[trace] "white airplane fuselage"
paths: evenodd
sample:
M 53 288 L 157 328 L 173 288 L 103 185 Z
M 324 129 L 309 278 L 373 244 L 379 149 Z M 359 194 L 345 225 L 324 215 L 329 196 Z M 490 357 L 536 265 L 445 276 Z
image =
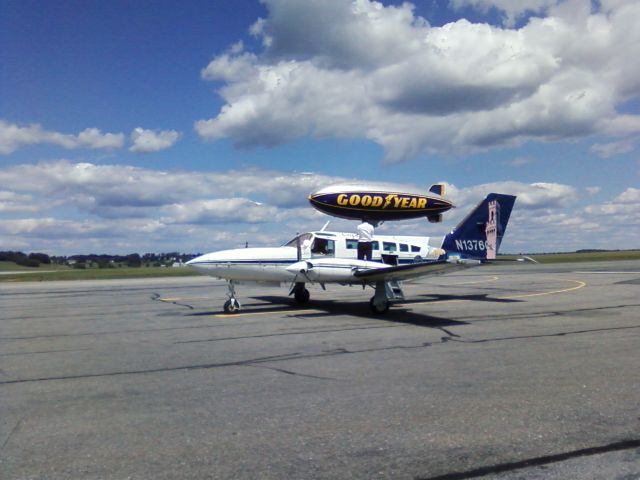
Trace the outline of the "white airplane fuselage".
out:
M 445 252 L 441 248 L 429 246 L 429 237 L 375 235 L 373 241 L 373 262 L 357 260 L 357 235 L 343 232 L 320 232 L 303 233 L 282 247 L 244 248 L 219 251 L 205 254 L 187 263 L 202 273 L 210 276 L 238 282 L 253 282 L 278 284 L 294 282 L 300 272 L 296 263 L 299 260 L 312 262 L 316 266 L 322 265 L 322 269 L 309 272 L 304 280 L 313 282 L 364 283 L 353 275 L 354 269 L 363 270 L 380 267 L 380 261 L 385 261 L 400 264 L 414 263 L 437 258 Z

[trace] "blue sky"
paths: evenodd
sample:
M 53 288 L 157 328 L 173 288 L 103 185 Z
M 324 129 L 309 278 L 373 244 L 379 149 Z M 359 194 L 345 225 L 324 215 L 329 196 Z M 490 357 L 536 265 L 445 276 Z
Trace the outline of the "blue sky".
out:
M 389 222 L 378 231 L 440 236 L 452 227 L 474 203 L 491 190 L 519 195 L 503 250 L 521 252 L 640 247 L 640 158 L 637 152 L 640 123 L 640 68 L 634 61 L 640 41 L 640 4 L 622 1 L 540 0 L 459 0 L 406 3 L 339 0 L 244 0 L 231 2 L 3 1 L 0 11 L 0 250 L 44 251 L 53 254 L 181 251 L 200 252 L 243 245 L 281 244 L 298 231 L 319 228 L 328 218 L 307 205 L 306 196 L 314 189 L 343 180 L 389 181 L 426 187 L 439 180 L 449 184 L 449 195 L 458 206 L 440 226 L 423 221 Z M 335 220 L 333 228 L 354 229 L 350 222 Z

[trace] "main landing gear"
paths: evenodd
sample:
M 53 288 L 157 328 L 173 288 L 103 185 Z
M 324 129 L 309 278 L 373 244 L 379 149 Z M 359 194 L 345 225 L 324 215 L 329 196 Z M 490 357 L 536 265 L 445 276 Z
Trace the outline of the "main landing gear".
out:
M 290 293 L 293 293 L 295 302 L 298 304 L 303 305 L 308 303 L 310 298 L 310 293 L 305 287 L 305 282 L 296 282 Z
M 235 288 L 234 284 L 231 279 L 228 283 L 228 291 L 227 296 L 229 297 L 227 301 L 223 304 L 224 312 L 229 314 L 236 313 L 241 309 L 241 305 L 235 297 Z
M 369 300 L 370 307 L 373 313 L 378 314 L 383 314 L 388 311 L 392 301 L 404 301 L 404 295 L 401 286 L 397 281 L 392 280 L 390 281 L 377 281 L 375 287 L 375 295 Z

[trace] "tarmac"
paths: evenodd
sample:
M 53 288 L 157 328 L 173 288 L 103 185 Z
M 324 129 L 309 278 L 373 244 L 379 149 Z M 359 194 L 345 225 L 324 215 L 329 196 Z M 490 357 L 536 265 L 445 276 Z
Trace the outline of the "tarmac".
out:
M 285 290 L 241 285 L 236 290 L 244 310 L 232 316 L 221 313 L 227 290 L 223 281 L 202 277 L 109 281 L 0 283 L 0 478 L 4 479 L 469 479 L 640 479 L 640 262 L 600 262 L 584 264 L 538 265 L 514 263 L 482 267 L 405 284 L 406 302 L 377 317 L 368 310 L 372 289 L 328 285 L 326 291 L 311 286 L 311 302 L 305 307 L 296 306 Z

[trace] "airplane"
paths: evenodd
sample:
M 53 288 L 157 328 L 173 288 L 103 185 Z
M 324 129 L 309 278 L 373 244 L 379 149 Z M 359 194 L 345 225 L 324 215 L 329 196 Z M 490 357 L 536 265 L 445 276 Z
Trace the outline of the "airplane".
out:
M 516 197 L 511 195 L 490 193 L 447 235 L 438 238 L 419 236 L 374 235 L 373 256 L 371 261 L 357 259 L 357 234 L 322 230 L 300 234 L 283 246 L 267 248 L 244 248 L 212 252 L 195 258 L 186 264 L 207 275 L 228 281 L 228 299 L 223 306 L 225 313 L 236 313 L 242 308 L 236 297 L 235 284 L 248 282 L 278 286 L 287 284 L 297 303 L 306 304 L 311 298 L 305 284 L 319 284 L 324 290 L 326 284 L 370 286 L 376 290 L 369 303 L 372 311 L 378 315 L 388 311 L 391 303 L 405 300 L 400 281 L 476 266 L 496 258 Z

